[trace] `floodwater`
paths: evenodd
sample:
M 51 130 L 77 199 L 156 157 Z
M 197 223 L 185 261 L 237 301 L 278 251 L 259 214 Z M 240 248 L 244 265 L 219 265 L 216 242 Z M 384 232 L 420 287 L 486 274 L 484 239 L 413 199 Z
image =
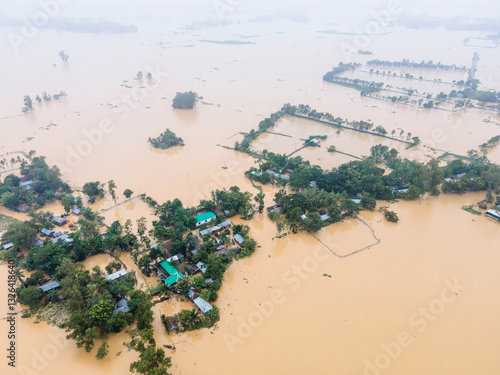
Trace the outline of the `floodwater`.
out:
M 500 325 L 497 318 L 500 300 L 494 291 L 499 284 L 497 243 L 500 239 L 498 223 L 483 216 L 475 216 L 460 209 L 460 205 L 474 203 L 484 196 L 480 193 L 459 196 L 448 195 L 411 202 L 400 202 L 390 206 L 399 214 L 400 222 L 396 224 L 387 223 L 378 212 L 364 212 L 360 215 L 373 229 L 380 243 L 356 254 L 343 258 L 335 256 L 309 234 L 299 234 L 273 240 L 275 229 L 270 220 L 259 214 L 252 223 L 252 233 L 262 246 L 253 257 L 231 264 L 217 304 L 221 309 L 221 320 L 215 329 L 186 334 L 167 336 L 159 320 L 159 313 L 172 314 L 191 306 L 189 302 L 166 301 L 154 306 L 157 344 L 176 343 L 178 349 L 172 356 L 174 374 L 286 373 L 297 374 L 305 372 L 363 374 L 368 363 L 385 368 L 384 346 L 395 347 L 396 359 L 391 357 L 383 374 L 468 373 L 494 374 L 499 363 L 495 350 L 500 344 Z M 74 374 L 124 372 L 135 356 L 120 344 L 128 339 L 124 332 L 110 339 L 110 355 L 100 364 L 73 343 L 64 341 L 52 356 L 53 343 L 61 334 L 58 328 L 19 319 L 18 364 L 36 371 L 24 373 L 58 374 L 70 365 Z M 317 237 L 340 256 L 346 255 L 375 242 L 370 229 L 355 219 L 323 228 Z M 106 255 L 99 255 L 84 261 L 85 267 L 104 266 L 114 259 Z M 399 352 L 394 344 L 402 332 L 408 332 L 413 340 Z M 459 285 L 456 294 L 442 291 L 455 282 Z M 124 253 L 122 259 L 130 269 L 134 267 L 128 255 Z M 6 267 L 1 267 L 2 279 L 6 278 Z M 146 283 L 139 274 L 140 284 Z M 155 284 L 154 277 L 146 282 Z M 2 288 L 2 300 L 6 298 Z
M 4 39 L 0 44 L 9 57 L 0 60 L 0 69 L 5 72 L 23 71 L 23 80 L 7 79 L 0 98 L 1 153 L 33 149 L 61 168 L 64 179 L 77 188 L 89 181 L 116 181 L 119 207 L 107 198 L 93 205 L 102 210 L 107 222 L 153 216 L 150 208 L 137 199 L 126 201 L 121 192 L 129 187 L 136 194 L 144 193 L 161 202 L 178 197 L 189 207 L 210 196 L 211 190 L 237 185 L 244 190 L 257 192 L 242 174 L 256 163 L 252 158 L 221 147 L 242 139 L 240 132 L 247 132 L 285 103 L 300 104 L 350 120 L 368 120 L 388 130 L 411 132 L 423 141 L 417 150 L 400 150 L 407 157 L 425 161 L 431 153 L 430 147 L 463 155 L 499 133 L 500 116 L 475 109 L 455 113 L 411 108 L 359 96 L 358 92 L 321 81 L 321 76 L 342 61 L 367 57 L 346 55 L 342 45 L 352 40 L 350 36 L 319 33 L 326 28 L 277 20 L 273 23 L 245 24 L 186 31 L 154 23 L 135 34 L 98 36 L 44 30 L 16 55 Z M 364 212 L 359 216 L 372 226 L 380 244 L 346 258 L 335 257 L 311 235 L 299 234 L 275 240 L 275 227 L 263 214 L 248 223 L 261 246 L 253 257 L 231 264 L 220 294 L 221 321 L 215 329 L 167 337 L 159 320 L 159 310 L 168 315 L 191 306 L 189 302 L 166 301 L 155 306 L 155 331 L 158 345 L 175 342 L 179 349 L 172 356 L 174 374 L 302 374 L 358 374 L 382 372 L 386 374 L 496 374 L 500 361 L 496 351 L 500 344 L 498 251 L 498 222 L 460 210 L 461 205 L 475 203 L 484 197 L 484 193 L 461 195 L 446 195 L 390 205 L 401 219 L 396 225 L 386 222 L 378 212 Z M 59 328 L 18 318 L 17 371 L 7 367 L 5 359 L 0 360 L 1 374 L 64 374 L 69 368 L 74 375 L 127 373 L 129 364 L 138 357 L 121 345 L 128 338 L 125 332 L 110 338 L 110 356 L 100 362 L 61 337 Z M 329 145 L 357 156 L 367 155 L 372 144 L 383 143 L 400 149 L 403 144 L 346 130 L 339 132 L 308 120 L 284 118 L 275 131 L 292 136 L 264 135 L 255 142 L 255 148 L 290 153 L 301 139 L 317 133 L 331 135 L 319 149 L 305 149 L 297 154 L 324 168 L 332 168 L 352 158 L 325 152 Z M 470 65 L 474 49 L 461 43 L 470 33 L 421 30 L 402 31 L 372 38 L 369 48 L 379 60 L 435 60 L 445 64 Z M 376 241 L 370 229 L 360 221 L 350 220 L 322 229 L 317 237 L 339 255 L 347 255 Z M 480 50 L 478 74 L 489 88 L 499 90 L 499 49 Z M 66 100 L 38 106 L 28 115 L 20 114 L 24 94 L 68 92 Z M 184 139 L 185 146 L 163 151 L 152 149 L 146 141 L 168 128 Z M 170 102 L 177 91 L 195 90 L 203 98 L 194 111 L 173 110 Z M 248 40 L 249 36 L 256 44 L 230 45 L 203 43 L 199 40 Z M 112 258 L 104 254 L 86 260 L 85 265 L 104 267 Z M 134 80 L 137 71 L 157 73 L 152 82 Z M 57 55 L 62 48 L 70 55 L 70 64 L 62 64 Z M 0 321 L 1 342 L 6 345 L 6 320 Z M 270 203 L 276 190 L 266 185 L 266 203 Z M 467 288 L 444 291 L 456 280 Z M 127 252 L 121 258 L 131 270 L 135 267 Z M 0 287 L 1 304 L 5 307 L 6 289 Z M 500 152 L 491 152 L 490 159 L 500 163 Z M 0 267 L 1 279 L 6 281 L 7 267 Z M 138 276 L 143 285 L 158 281 Z M 48 207 L 61 214 L 61 206 L 54 204 Z M 430 308 L 425 317 L 419 308 Z

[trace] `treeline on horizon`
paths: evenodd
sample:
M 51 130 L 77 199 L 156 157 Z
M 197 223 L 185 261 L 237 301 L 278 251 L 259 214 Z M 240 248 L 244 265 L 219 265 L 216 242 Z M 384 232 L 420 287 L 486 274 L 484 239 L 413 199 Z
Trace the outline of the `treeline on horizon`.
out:
M 92 33 L 96 34 L 103 33 L 124 33 L 137 32 L 138 30 L 137 26 L 123 24 L 108 20 L 100 19 L 76 19 L 59 17 L 49 18 L 46 25 L 45 25 L 40 28 L 79 33 Z M 21 27 L 25 26 L 26 20 L 24 19 L 16 18 L 0 17 L 0 26 L 13 27 Z

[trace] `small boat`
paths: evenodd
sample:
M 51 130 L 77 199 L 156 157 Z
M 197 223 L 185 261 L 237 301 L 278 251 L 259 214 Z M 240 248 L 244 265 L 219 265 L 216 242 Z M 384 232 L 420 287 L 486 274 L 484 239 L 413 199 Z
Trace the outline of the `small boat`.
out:
M 166 348 L 169 349 L 174 350 L 176 349 L 174 345 L 162 345 Z

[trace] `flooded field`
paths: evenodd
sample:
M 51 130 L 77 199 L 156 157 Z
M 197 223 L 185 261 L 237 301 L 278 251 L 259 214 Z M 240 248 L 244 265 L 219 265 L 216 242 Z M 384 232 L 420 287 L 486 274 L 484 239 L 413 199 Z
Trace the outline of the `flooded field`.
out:
M 252 143 L 252 149 L 261 152 L 266 149 L 270 151 L 282 154 L 291 154 L 300 156 L 314 164 L 326 169 L 338 166 L 343 163 L 370 155 L 370 148 L 378 144 L 386 145 L 389 149 L 395 148 L 402 157 L 425 162 L 431 157 L 436 157 L 443 153 L 428 149 L 416 147 L 409 149 L 407 143 L 378 136 L 347 129 L 341 129 L 307 119 L 286 116 L 278 121 L 275 127 L 270 130 L 271 133 L 265 133 Z M 320 142 L 320 147 L 309 147 L 302 149 L 305 140 L 314 135 L 319 136 L 327 136 L 327 139 Z M 404 141 L 408 140 L 406 131 L 400 138 L 401 128 L 393 136 Z M 334 146 L 339 153 L 328 152 L 329 146 Z
M 453 112 L 417 109 L 359 96 L 359 92 L 322 81 L 322 76 L 341 61 L 392 60 L 424 60 L 469 66 L 475 49 L 462 44 L 471 33 L 436 30 L 399 30 L 372 38 L 369 47 L 373 57 L 346 53 L 344 44 L 353 42 L 350 35 L 321 33 L 327 28 L 278 19 L 268 23 L 232 25 L 188 30 L 145 20 L 138 33 L 93 35 L 45 30 L 17 54 L 3 38 L 0 47 L 8 56 L 0 61 L 2 72 L 23 72 L 23 80 L 7 79 L 0 95 L 0 153 L 34 150 L 60 168 L 64 180 L 77 190 L 89 181 L 116 181 L 119 206 L 107 196 L 89 207 L 101 211 L 107 224 L 146 217 L 150 228 L 155 213 L 137 197 L 127 201 L 121 192 L 131 188 L 135 196 L 143 193 L 160 202 L 180 198 L 187 207 L 196 205 L 214 190 L 237 185 L 244 191 L 258 192 L 242 174 L 256 163 L 253 157 L 220 147 L 230 146 L 285 103 L 300 104 L 353 121 L 368 120 L 396 134 L 409 132 L 423 141 L 421 146 L 408 150 L 404 143 L 347 130 L 340 131 L 313 121 L 290 117 L 282 118 L 271 131 L 279 134 L 263 134 L 251 145 L 255 149 L 288 154 L 298 149 L 310 135 L 328 135 L 319 148 L 307 148 L 295 153 L 327 170 L 356 159 L 348 155 L 326 152 L 329 146 L 358 157 L 369 155 L 371 146 L 382 144 L 398 150 L 403 157 L 424 162 L 447 151 L 463 155 L 500 133 L 500 115 L 476 109 Z M 157 345 L 176 343 L 177 351 L 172 354 L 173 374 L 406 374 L 496 375 L 500 362 L 497 352 L 500 345 L 500 298 L 496 291 L 500 284 L 499 223 L 459 208 L 485 199 L 483 192 L 460 195 L 443 195 L 410 202 L 378 203 L 392 208 L 401 220 L 398 224 L 388 223 L 378 211 L 359 214 L 366 223 L 353 219 L 325 227 L 315 237 L 302 233 L 275 240 L 275 225 L 262 213 L 249 222 L 234 218 L 233 223 L 247 223 L 260 246 L 252 257 L 233 263 L 227 272 L 217 305 L 221 308 L 221 321 L 211 330 L 168 336 L 159 320 L 160 313 L 171 315 L 193 305 L 190 301 L 168 300 L 154 306 Z M 61 329 L 18 316 L 18 368 L 14 370 L 0 360 L 0 374 L 61 375 L 70 371 L 74 375 L 128 373 L 129 364 L 138 357 L 121 344 L 129 339 L 126 331 L 110 337 L 110 354 L 102 362 L 64 338 Z M 500 90 L 500 49 L 481 49 L 477 75 L 486 88 Z M 69 93 L 67 99 L 38 105 L 29 114 L 21 114 L 23 96 L 62 91 Z M 168 128 L 184 139 L 185 145 L 166 150 L 153 149 L 147 141 Z M 202 97 L 193 111 L 173 110 L 170 104 L 176 92 L 194 90 Z M 120 257 L 130 270 L 136 270 L 142 288 L 157 284 L 159 278 L 142 276 L 127 252 Z M 114 258 L 104 254 L 85 259 L 86 268 L 105 267 Z M 424 77 L 454 79 L 458 74 L 432 72 Z M 277 190 L 265 185 L 266 205 L 270 205 Z M 420 90 L 447 91 L 438 84 L 425 82 Z M 6 344 L 7 321 L 0 319 L 1 345 Z M 62 215 L 63 207 L 54 201 L 43 208 Z M 154 73 L 152 81 L 134 79 L 138 71 Z M 64 65 L 56 54 L 63 48 L 70 56 L 70 63 Z M 2 205 L 0 212 L 24 221 L 29 216 L 4 210 Z M 487 155 L 493 162 L 500 163 L 499 146 Z M 252 41 L 256 44 L 205 43 L 209 41 Z M 7 289 L 0 288 L 2 319 Z M 341 257 L 373 244 L 380 238 L 380 243 L 351 256 Z M 1 266 L 0 279 L 7 279 L 7 267 Z
M 298 374 L 309 371 L 319 374 L 330 374 L 332 370 L 343 373 L 364 374 L 367 366 L 385 366 L 385 347 L 397 341 L 401 332 L 408 332 L 413 338 L 408 346 L 403 347 L 395 359 L 390 358 L 385 374 L 404 374 L 438 373 L 442 367 L 455 374 L 467 374 L 479 369 L 482 374 L 494 374 L 499 359 L 494 350 L 471 351 L 469 342 L 480 342 L 484 349 L 499 347 L 500 326 L 496 318 L 500 300 L 492 289 L 499 284 L 497 243 L 500 239 L 497 222 L 462 211 L 459 206 L 482 199 L 483 194 L 468 194 L 461 196 L 449 195 L 412 202 L 400 202 L 391 206 L 402 220 L 397 224 L 386 223 L 379 213 L 364 212 L 360 215 L 374 230 L 381 243 L 347 258 L 336 257 L 310 235 L 300 234 L 274 240 L 274 226 L 261 214 L 252 223 L 252 233 L 262 246 L 253 257 L 233 264 L 229 269 L 218 302 L 221 312 L 221 321 L 216 328 L 195 333 L 167 336 L 159 321 L 159 313 L 173 313 L 190 304 L 166 301 L 155 306 L 155 326 L 158 344 L 175 342 L 178 348 L 172 356 L 175 374 L 193 373 L 230 374 L 237 368 L 240 373 L 281 373 Z M 110 356 L 100 363 L 70 342 L 63 341 L 58 328 L 19 319 L 19 364 L 35 371 L 25 373 L 63 374 L 61 363 L 71 366 L 74 375 L 87 373 L 90 369 L 97 374 L 125 371 L 135 356 L 120 344 L 128 339 L 124 333 L 110 339 Z M 343 223 L 329 226 L 318 232 L 318 238 L 340 255 L 374 243 L 369 228 L 354 219 Z M 99 254 L 84 261 L 86 267 L 103 266 L 113 259 Z M 58 337 L 62 342 L 53 355 L 49 348 Z M 127 254 L 121 257 L 133 270 Z M 443 293 L 452 283 L 458 289 Z M 33 366 L 44 363 L 42 372 Z M 32 353 L 42 355 L 38 363 Z M 2 266 L 1 271 L 4 278 L 6 268 Z

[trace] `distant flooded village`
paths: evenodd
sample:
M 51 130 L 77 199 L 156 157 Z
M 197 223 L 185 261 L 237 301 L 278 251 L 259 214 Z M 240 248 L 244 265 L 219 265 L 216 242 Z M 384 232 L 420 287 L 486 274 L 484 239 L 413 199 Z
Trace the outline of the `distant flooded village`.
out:
M 497 374 L 500 296 L 495 291 L 500 284 L 500 152 L 499 5 L 485 0 L 475 4 L 392 3 L 262 2 L 196 2 L 188 5 L 150 1 L 139 7 L 127 1 L 118 3 L 6 5 L 0 22 L 5 80 L 0 111 L 0 274 L 6 282 L 0 293 L 2 345 L 8 354 L 0 363 L 0 374 L 107 374 L 334 374 Z

